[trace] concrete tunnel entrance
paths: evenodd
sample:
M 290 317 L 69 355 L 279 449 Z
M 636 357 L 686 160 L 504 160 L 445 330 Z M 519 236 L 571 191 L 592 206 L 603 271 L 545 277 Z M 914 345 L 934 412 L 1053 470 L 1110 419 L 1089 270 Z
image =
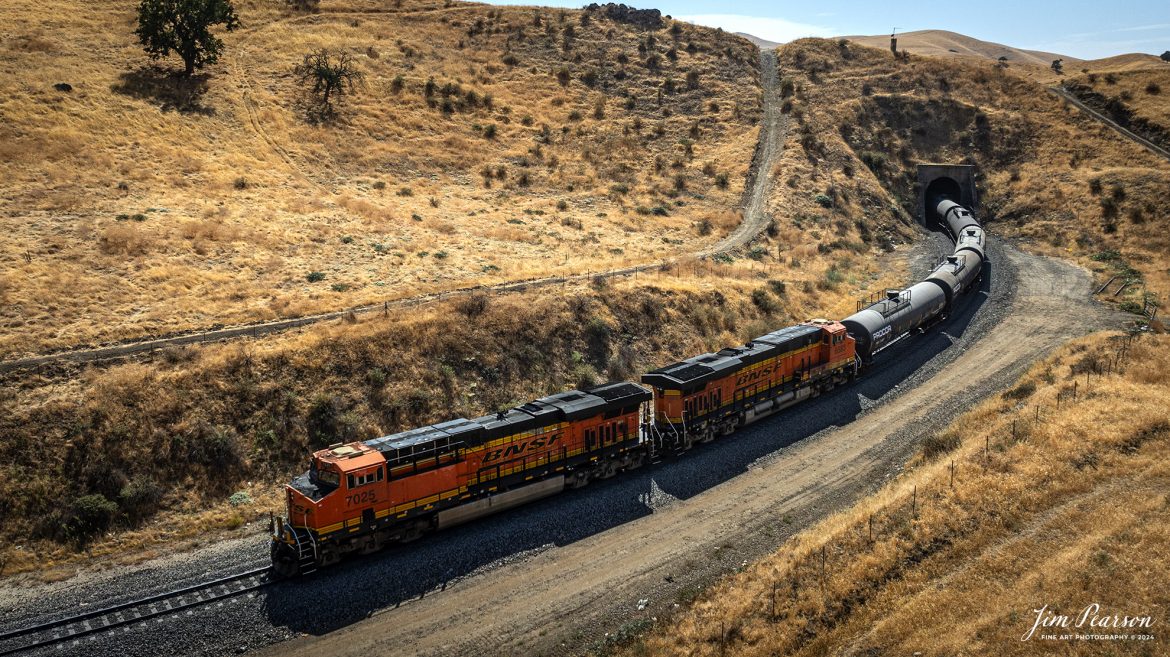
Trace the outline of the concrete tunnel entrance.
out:
M 936 195 L 943 194 L 977 213 L 978 198 L 975 182 L 976 168 L 972 165 L 919 164 L 917 168 L 918 210 L 918 221 L 925 226 L 930 227 L 934 224 L 933 208 L 928 207 L 929 201 Z

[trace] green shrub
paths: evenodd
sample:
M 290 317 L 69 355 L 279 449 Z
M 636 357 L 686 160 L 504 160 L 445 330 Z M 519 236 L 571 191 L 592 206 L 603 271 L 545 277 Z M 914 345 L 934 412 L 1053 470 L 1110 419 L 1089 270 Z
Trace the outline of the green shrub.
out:
M 91 494 L 76 498 L 65 511 L 52 513 L 49 517 L 55 538 L 75 543 L 79 548 L 84 548 L 92 539 L 108 530 L 118 511 L 118 506 L 101 494 Z
M 780 306 L 772 294 L 765 288 L 759 288 L 752 292 L 751 297 L 753 304 L 762 311 L 767 314 L 773 314 L 780 310 Z
M 833 204 L 832 199 L 826 195 L 822 194 L 817 194 L 814 198 L 815 202 L 822 207 L 827 208 L 831 208 Z
M 318 282 L 323 280 L 327 277 L 323 272 L 317 271 L 313 271 L 307 274 L 306 279 L 309 283 Z
M 118 504 L 132 524 L 136 524 L 156 512 L 164 494 L 162 486 L 152 478 L 144 476 L 140 476 L 135 478 L 120 491 Z
M 860 155 L 860 159 L 869 169 L 875 173 L 878 173 L 885 166 L 886 158 L 884 154 L 872 151 L 863 151 Z
M 1036 389 L 1036 384 L 1033 382 L 1025 382 L 1008 391 L 1002 392 L 1002 398 L 1006 400 L 1015 400 L 1017 401 L 1026 399 L 1032 395 Z

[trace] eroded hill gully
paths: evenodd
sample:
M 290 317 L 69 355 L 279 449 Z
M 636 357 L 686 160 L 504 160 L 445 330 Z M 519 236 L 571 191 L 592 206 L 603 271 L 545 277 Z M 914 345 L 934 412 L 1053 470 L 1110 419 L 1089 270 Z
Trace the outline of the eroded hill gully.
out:
M 772 183 L 772 170 L 786 137 L 787 118 L 779 109 L 776 54 L 769 50 L 760 50 L 760 58 L 763 116 L 756 150 L 743 197 L 743 220 L 728 236 L 711 246 L 664 261 L 568 276 L 556 276 L 508 282 L 489 286 L 480 285 L 392 300 L 308 316 L 172 335 L 93 348 L 85 348 L 0 362 L 0 375 L 17 370 L 69 363 L 84 363 L 123 358 L 167 348 L 266 335 L 321 322 L 357 315 L 422 304 L 479 293 L 504 294 L 551 286 L 588 282 L 597 278 L 625 277 L 656 270 L 687 257 L 705 257 L 729 252 L 746 244 L 764 229 L 769 219 L 765 209 Z M 253 115 L 249 93 L 244 89 L 245 103 L 249 108 L 249 115 L 259 134 L 272 145 Z M 290 166 L 286 155 L 278 153 Z

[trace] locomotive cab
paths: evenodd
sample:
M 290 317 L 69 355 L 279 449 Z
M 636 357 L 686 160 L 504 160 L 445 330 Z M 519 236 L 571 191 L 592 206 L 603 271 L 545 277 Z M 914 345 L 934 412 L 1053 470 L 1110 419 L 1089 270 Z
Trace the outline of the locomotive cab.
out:
M 286 486 L 287 517 L 273 528 L 273 561 L 286 575 L 313 569 L 319 561 L 318 542 L 323 535 L 339 532 L 353 524 L 351 531 L 356 531 L 362 522 L 374 522 L 375 505 L 388 500 L 385 493 L 386 477 L 385 459 L 378 451 L 361 443 L 343 444 L 313 453 L 309 469 Z

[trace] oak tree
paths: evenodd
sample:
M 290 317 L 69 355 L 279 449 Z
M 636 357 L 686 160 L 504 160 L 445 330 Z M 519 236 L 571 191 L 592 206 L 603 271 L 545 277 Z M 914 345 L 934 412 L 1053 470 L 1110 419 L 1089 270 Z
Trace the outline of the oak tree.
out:
M 231 0 L 142 0 L 138 8 L 138 27 L 135 32 L 151 59 L 157 59 L 169 56 L 172 51 L 182 58 L 185 66 L 184 75 L 191 76 L 196 69 L 216 62 L 223 48 L 223 42 L 209 31 L 213 25 L 223 25 L 228 32 L 236 29 L 240 24 Z

